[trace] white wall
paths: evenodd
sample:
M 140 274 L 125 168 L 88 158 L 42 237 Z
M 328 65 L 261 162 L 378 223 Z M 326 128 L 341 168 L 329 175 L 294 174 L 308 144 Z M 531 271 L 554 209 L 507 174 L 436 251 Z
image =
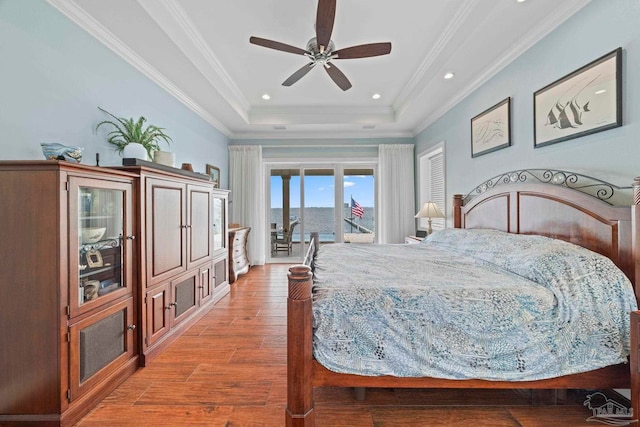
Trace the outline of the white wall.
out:
M 0 0 L 0 159 L 43 159 L 40 142 L 57 142 L 67 145 L 77 145 L 85 148 L 83 163 L 95 164 L 95 153 L 100 153 L 101 165 L 120 165 L 121 159 L 106 142 L 105 132 L 95 133 L 95 125 L 108 117 L 96 108 L 100 106 L 121 117 L 146 117 L 149 123 L 165 128 L 174 141 L 169 150 L 176 152 L 178 166 L 184 162 L 192 163 L 196 171 L 204 172 L 206 162 L 221 168 L 222 188 L 227 187 L 228 154 L 227 150 L 228 138 L 198 116 L 52 7 L 43 0 Z
M 473 186 L 500 173 L 523 168 L 556 168 L 579 172 L 623 186 L 631 185 L 634 177 L 640 175 L 640 52 L 640 2 L 636 0 L 593 0 L 587 6 L 514 61 L 507 67 L 416 137 L 416 154 L 442 141 L 446 141 L 446 166 L 447 200 L 451 200 L 453 194 L 469 192 Z M 623 47 L 623 127 L 535 149 L 533 147 L 533 92 L 617 48 Z M 470 119 L 508 96 L 512 96 L 512 146 L 480 157 L 470 158 Z

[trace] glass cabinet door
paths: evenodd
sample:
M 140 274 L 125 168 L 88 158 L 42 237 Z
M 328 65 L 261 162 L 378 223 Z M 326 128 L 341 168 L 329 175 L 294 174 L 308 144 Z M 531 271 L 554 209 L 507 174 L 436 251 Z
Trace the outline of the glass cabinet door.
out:
M 70 210 L 70 268 L 72 293 L 71 315 L 79 314 L 132 291 L 130 266 L 133 238 L 131 231 L 131 185 L 126 183 L 93 182 L 88 179 L 72 179 L 69 204 Z
M 213 250 L 214 251 L 226 248 L 225 212 L 225 207 L 226 199 L 214 196 L 213 198 L 212 221 L 212 228 Z

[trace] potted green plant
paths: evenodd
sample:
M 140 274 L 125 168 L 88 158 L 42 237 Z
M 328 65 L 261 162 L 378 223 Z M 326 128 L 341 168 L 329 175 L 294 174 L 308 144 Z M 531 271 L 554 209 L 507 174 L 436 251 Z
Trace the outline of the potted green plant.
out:
M 96 131 L 103 125 L 107 124 L 114 128 L 108 133 L 108 142 L 115 146 L 115 150 L 125 158 L 132 157 L 147 160 L 147 155 L 151 160 L 154 151 L 160 151 L 160 143 L 165 142 L 168 146 L 172 140 L 170 137 L 164 133 L 164 129 L 153 125 L 145 125 L 146 118 L 142 116 L 135 120 L 132 118 L 127 119 L 118 117 L 100 107 L 97 107 L 102 111 L 112 117 L 115 121 L 107 120 L 100 122 L 96 127 Z

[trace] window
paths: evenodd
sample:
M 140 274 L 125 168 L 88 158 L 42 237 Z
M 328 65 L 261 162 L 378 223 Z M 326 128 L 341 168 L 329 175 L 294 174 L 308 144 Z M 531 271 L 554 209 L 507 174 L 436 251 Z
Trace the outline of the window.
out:
M 418 209 L 425 203 L 429 201 L 434 201 L 445 215 L 447 215 L 445 195 L 445 146 L 444 141 L 418 155 L 419 180 L 418 184 L 419 198 Z M 446 218 L 438 218 L 432 220 L 432 229 L 437 230 L 446 228 Z M 427 218 L 420 218 L 418 225 L 419 229 L 427 229 Z

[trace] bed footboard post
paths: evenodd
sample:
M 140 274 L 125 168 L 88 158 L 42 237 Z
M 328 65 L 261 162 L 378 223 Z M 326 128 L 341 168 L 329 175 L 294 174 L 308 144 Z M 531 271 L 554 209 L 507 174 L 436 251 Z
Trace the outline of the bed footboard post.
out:
M 313 361 L 312 344 L 312 301 L 311 297 L 312 281 L 312 276 L 309 266 L 298 265 L 290 268 L 288 275 L 287 326 L 287 406 L 285 415 L 287 427 L 314 427 L 313 390 L 313 376 L 312 365 Z
M 459 194 L 455 194 L 453 197 L 453 224 L 454 228 L 462 228 L 462 218 L 461 209 L 463 205 L 463 195 Z

